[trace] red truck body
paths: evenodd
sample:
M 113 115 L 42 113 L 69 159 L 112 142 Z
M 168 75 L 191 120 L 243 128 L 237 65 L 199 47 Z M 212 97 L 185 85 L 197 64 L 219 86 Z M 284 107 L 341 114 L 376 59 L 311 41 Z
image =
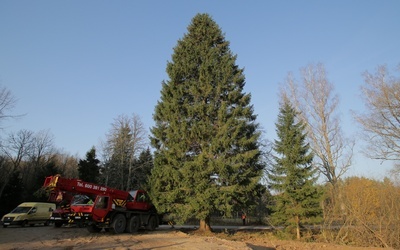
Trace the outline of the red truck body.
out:
M 51 217 L 50 218 L 50 222 L 54 223 L 55 227 L 60 227 L 64 224 L 68 224 L 69 219 L 68 216 L 70 214 L 71 210 L 70 206 L 73 199 L 73 194 L 72 194 L 68 192 L 61 192 L 57 195 L 50 195 L 49 200 L 50 202 L 54 202 L 56 204 L 56 208 L 52 213 Z

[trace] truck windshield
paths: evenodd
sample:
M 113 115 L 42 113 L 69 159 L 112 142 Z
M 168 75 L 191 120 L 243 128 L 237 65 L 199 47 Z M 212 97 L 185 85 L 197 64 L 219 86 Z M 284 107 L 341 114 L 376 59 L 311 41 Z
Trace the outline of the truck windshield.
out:
M 133 198 L 136 197 L 137 190 L 131 190 L 133 191 L 129 191 L 129 193 Z
M 106 197 L 98 196 L 97 200 L 96 201 L 95 208 L 102 209 L 107 209 L 108 205 L 108 198 L 110 197 Z
M 93 204 L 93 202 L 91 198 L 85 195 L 76 195 L 73 197 L 73 201 L 71 203 L 72 205 L 85 204 Z
M 12 213 L 28 213 L 31 209 L 33 207 L 16 207 L 15 209 L 10 212 Z

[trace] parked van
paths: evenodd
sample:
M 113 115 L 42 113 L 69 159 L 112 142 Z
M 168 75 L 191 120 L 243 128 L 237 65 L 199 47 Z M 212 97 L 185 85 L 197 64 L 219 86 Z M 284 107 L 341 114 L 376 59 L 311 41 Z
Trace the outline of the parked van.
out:
M 20 225 L 23 227 L 26 225 L 34 226 L 34 224 L 41 224 L 48 225 L 52 212 L 56 207 L 56 205 L 51 203 L 33 202 L 24 202 L 17 207 L 8 214 L 4 215 L 2 219 L 1 218 L 1 222 L 4 228 L 10 225 Z

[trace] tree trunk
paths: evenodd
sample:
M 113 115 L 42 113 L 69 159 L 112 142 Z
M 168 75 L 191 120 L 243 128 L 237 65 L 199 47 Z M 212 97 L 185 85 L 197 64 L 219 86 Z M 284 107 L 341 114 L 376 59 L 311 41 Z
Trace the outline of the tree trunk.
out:
M 1 199 L 4 190 L 8 183 L 8 179 L 5 179 L 3 183 L 0 188 L 0 197 Z
M 200 220 L 200 225 L 198 230 L 201 231 L 205 232 L 209 232 L 211 231 L 210 222 L 210 218 L 208 217 L 204 220 Z
M 300 225 L 299 216 L 296 216 L 296 234 L 298 241 L 301 237 L 300 232 Z
M 132 170 L 132 166 L 130 162 L 129 165 L 128 170 L 127 185 L 126 190 L 128 191 L 132 188 L 129 186 L 131 186 Z

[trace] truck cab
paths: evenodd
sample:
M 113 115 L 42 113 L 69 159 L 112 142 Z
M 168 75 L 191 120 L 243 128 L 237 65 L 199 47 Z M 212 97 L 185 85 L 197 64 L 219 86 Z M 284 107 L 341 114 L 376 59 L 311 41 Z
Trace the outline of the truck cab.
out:
M 153 206 L 147 193 L 143 190 L 133 190 L 129 192 L 132 197 L 133 197 L 132 201 L 127 203 L 127 207 L 128 209 L 137 210 L 141 210 L 145 211 L 149 210 Z
M 94 203 L 92 198 L 86 195 L 75 195 L 70 205 L 70 212 L 68 215 L 69 223 L 74 223 L 78 225 L 80 227 L 82 227 L 86 225 L 89 220 L 90 222 Z

